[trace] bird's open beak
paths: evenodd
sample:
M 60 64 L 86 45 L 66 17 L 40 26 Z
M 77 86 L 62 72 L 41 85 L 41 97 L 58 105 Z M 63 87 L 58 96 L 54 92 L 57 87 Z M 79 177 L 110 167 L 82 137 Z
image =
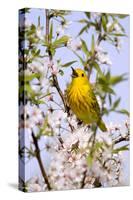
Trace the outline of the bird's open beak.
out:
M 71 67 L 72 71 L 72 76 L 71 74 L 72 78 L 74 78 L 78 77 L 78 75 L 76 71 L 73 67 Z

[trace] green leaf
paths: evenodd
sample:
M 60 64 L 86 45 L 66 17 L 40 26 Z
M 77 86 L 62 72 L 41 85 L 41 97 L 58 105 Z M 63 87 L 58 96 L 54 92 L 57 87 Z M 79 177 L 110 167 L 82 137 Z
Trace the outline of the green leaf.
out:
M 110 27 L 109 26 L 108 32 L 112 32 L 114 29 L 115 24 L 118 24 L 116 19 L 112 19 L 114 20 Z
M 88 23 L 88 20 L 84 19 L 82 19 L 77 22 L 81 23 Z
M 110 71 L 109 69 L 108 72 L 106 74 L 105 79 L 109 82 L 111 76 Z
M 50 30 L 49 37 L 50 43 L 52 41 L 53 33 L 53 23 L 51 22 Z
M 113 107 L 112 109 L 115 110 L 118 106 L 121 100 L 121 98 L 119 98 L 114 102 Z
M 128 36 L 126 34 L 118 33 L 109 33 L 109 35 L 119 37 Z
M 54 41 L 54 44 L 53 42 L 52 47 L 57 48 L 63 45 L 66 45 L 69 39 L 69 37 L 67 36 L 62 36 L 62 37 Z
M 119 21 L 117 22 L 123 32 L 125 33 L 125 28 L 121 25 L 123 24 L 119 23 Z
M 88 155 L 86 159 L 87 161 L 88 166 L 91 167 L 92 167 L 93 162 L 93 158 L 92 155 Z
M 87 57 L 89 55 L 89 51 L 85 41 L 82 39 L 81 38 L 82 45 L 82 49 L 83 51 L 86 55 Z
M 96 151 L 102 148 L 104 144 L 102 143 L 104 142 L 96 142 L 94 148 L 95 152 Z
M 122 109 L 120 110 L 115 111 L 115 112 L 127 115 L 129 118 L 130 114 L 126 109 Z
M 93 66 L 97 71 L 100 75 L 104 75 L 103 74 L 99 65 L 97 62 L 93 62 L 92 66 L 93 64 Z
M 109 115 L 109 111 L 111 110 L 109 110 L 104 107 L 103 110 L 103 115 Z
M 78 34 L 79 37 L 83 32 L 85 32 L 86 31 L 87 33 L 87 29 L 91 26 L 87 24 L 87 25 L 82 28 Z
M 76 59 L 75 61 L 71 61 L 61 65 L 63 67 L 68 67 L 74 63 L 77 62 Z
M 115 95 L 115 93 L 113 89 L 107 85 L 101 85 L 103 91 L 107 93 Z
M 123 74 L 119 76 L 113 76 L 111 77 L 109 82 L 111 83 L 109 84 L 115 85 L 123 81 L 127 80 L 127 77 L 124 77 L 128 74 Z
M 117 14 L 118 15 L 115 15 L 121 19 L 123 19 L 129 16 L 130 15 L 124 14 Z
M 79 59 L 82 65 L 84 66 L 85 63 L 81 56 L 79 56 L 74 50 L 73 52 Z
M 86 15 L 89 20 L 91 16 L 90 13 L 91 12 L 85 12 L 85 16 Z
M 104 15 L 102 15 L 102 25 L 105 32 L 106 32 L 107 28 L 106 27 L 107 21 L 106 20 L 106 16 Z
M 112 104 L 112 98 L 110 93 L 108 96 L 110 107 Z
M 33 23 L 30 28 L 30 29 L 29 33 L 32 34 L 36 32 L 36 27 Z
M 33 95 L 34 93 L 30 85 L 31 84 L 25 84 L 24 88 L 26 92 L 27 91 L 29 94 Z
M 91 48 L 92 56 L 94 54 L 95 46 L 95 44 L 94 35 L 92 35 Z
M 29 53 L 29 49 L 24 49 L 24 54 L 28 55 Z
M 42 46 L 48 46 L 48 42 L 44 40 L 42 42 Z
M 32 49 L 31 53 L 32 53 L 33 58 L 38 57 L 40 53 L 40 49 Z
M 99 76 L 98 79 L 98 83 L 101 85 L 108 85 L 108 78 L 107 80 L 106 76 L 102 75 L 104 76 Z
M 41 104 L 45 104 L 44 100 L 37 99 L 33 98 L 32 101 L 34 104 L 39 105 Z
M 126 146 L 123 146 L 113 150 L 112 153 L 119 153 L 121 151 L 125 151 L 129 150 L 129 149 L 128 145 L 124 145 Z
M 19 79 L 24 78 L 24 81 L 27 82 L 33 80 L 35 78 L 40 78 L 40 74 L 39 73 L 35 73 L 30 75 L 26 75 L 23 77 L 24 76 L 20 77 L 21 78 Z

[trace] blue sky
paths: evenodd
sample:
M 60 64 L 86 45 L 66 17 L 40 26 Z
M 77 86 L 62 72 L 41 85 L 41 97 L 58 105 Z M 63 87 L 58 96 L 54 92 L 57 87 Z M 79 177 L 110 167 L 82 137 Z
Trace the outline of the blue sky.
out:
M 125 29 L 128 36 L 128 37 L 123 37 L 122 40 L 122 48 L 119 54 L 114 47 L 106 42 L 104 42 L 100 45 L 108 51 L 112 62 L 112 66 L 110 66 L 111 71 L 112 75 L 119 75 L 123 73 L 128 73 L 129 76 L 129 23 L 129 17 L 124 18 L 120 21 L 123 26 Z M 120 96 L 121 98 L 120 108 L 129 110 L 129 80 L 124 82 L 123 82 L 116 86 L 115 89 L 117 95 L 113 97 L 116 99 Z M 82 12 L 72 12 L 72 14 L 68 16 L 67 15 L 67 19 L 73 22 L 70 26 L 68 30 L 65 31 L 66 34 L 70 34 L 72 37 L 76 37 L 78 33 L 83 25 L 80 24 L 75 22 L 84 17 L 84 13 Z M 61 59 L 63 63 L 65 63 L 73 60 L 77 60 L 77 57 L 69 50 L 65 48 L 58 49 L 55 55 L 55 59 Z M 38 24 L 38 16 L 40 16 L 41 24 L 45 26 L 45 11 L 42 9 L 32 9 L 30 13 L 26 14 L 28 19 L 34 24 Z M 104 118 L 104 119 L 108 124 L 110 122 L 119 123 L 123 122 L 127 117 L 124 115 L 113 113 L 112 112 L 109 116 Z M 39 169 L 35 159 L 33 159 L 33 160 L 27 164 L 26 169 L 27 167 L 27 179 L 32 176 L 38 173 Z M 66 83 L 70 82 L 70 79 L 71 69 L 65 69 L 65 74 L 62 78 L 62 76 L 58 76 L 59 83 L 63 91 L 66 87 Z M 80 37 L 83 38 L 88 43 L 88 47 L 90 47 L 92 34 L 92 30 L 90 30 L 88 34 L 84 34 Z M 76 62 L 73 66 L 74 68 L 79 67 L 83 68 L 80 62 Z M 32 162 L 33 162 L 34 167 L 30 168 Z M 102 66 L 102 69 L 107 68 L 107 66 Z M 94 82 L 94 78 L 93 74 L 91 78 Z M 56 26 L 58 22 L 55 22 L 54 26 Z M 126 168 L 128 167 L 127 165 Z

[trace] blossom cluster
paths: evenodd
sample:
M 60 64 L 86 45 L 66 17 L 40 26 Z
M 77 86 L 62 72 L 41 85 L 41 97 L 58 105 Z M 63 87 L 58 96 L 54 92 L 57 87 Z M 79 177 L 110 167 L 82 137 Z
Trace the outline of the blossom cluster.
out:
M 104 133 L 98 133 L 96 136 L 95 146 L 92 146 L 93 132 L 87 127 L 78 127 L 73 133 L 71 133 L 64 138 L 63 138 L 61 147 L 58 151 L 53 154 L 53 158 L 49 170 L 49 177 L 53 188 L 58 190 L 63 189 L 76 189 L 83 188 L 104 187 L 121 185 L 121 176 L 123 176 L 122 170 L 123 172 L 122 166 L 123 158 L 121 153 L 117 152 L 118 153 L 113 153 L 115 148 L 115 142 L 120 135 L 123 131 L 123 128 L 118 131 L 116 125 L 114 131 L 114 126 L 108 128 L 108 132 Z M 125 136 L 123 137 L 128 137 L 128 132 L 126 126 L 124 132 Z M 93 147 L 93 152 L 91 151 Z M 92 152 L 92 157 L 90 156 Z
M 61 190 L 74 189 L 87 188 L 102 187 L 117 186 L 127 184 L 123 179 L 123 154 L 118 150 L 116 141 L 120 137 L 124 139 L 127 138 L 127 142 L 129 138 L 129 122 L 126 121 L 122 127 L 112 124 L 110 124 L 108 128 L 108 132 L 104 133 L 99 132 L 96 136 L 95 146 L 92 146 L 92 141 L 94 134 L 89 127 L 85 126 L 81 126 L 76 129 L 72 132 L 68 132 L 61 135 L 56 135 L 55 137 L 51 137 L 47 136 L 47 141 L 45 145 L 45 150 L 51 154 L 51 161 L 47 173 L 49 180 L 53 190 Z M 39 177 L 35 182 L 33 177 L 27 184 L 29 191 L 42 191 L 47 190 L 47 186 L 44 183 L 40 182 Z M 73 117 L 73 122 L 75 121 L 75 117 Z M 91 151 L 93 147 L 93 152 Z M 92 152 L 92 157 L 90 156 Z M 46 186 L 44 190 L 44 185 Z

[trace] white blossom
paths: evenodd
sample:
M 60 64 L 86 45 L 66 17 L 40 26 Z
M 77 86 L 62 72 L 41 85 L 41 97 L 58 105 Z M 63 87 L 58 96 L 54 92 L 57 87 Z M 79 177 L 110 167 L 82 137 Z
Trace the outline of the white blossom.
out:
M 90 140 L 91 133 L 88 133 L 88 131 L 86 127 L 82 127 L 78 129 L 73 132 L 73 134 L 71 134 L 69 138 L 68 136 L 64 142 L 64 147 L 69 149 L 73 148 L 71 147 L 77 144 L 78 148 L 81 149 L 83 148 L 84 149 L 88 146 L 89 138 Z
M 97 12 L 92 12 L 91 15 L 94 19 L 99 19 L 99 18 L 101 15 L 101 13 Z
M 72 116 L 68 116 L 67 119 L 68 123 L 72 125 L 76 130 L 78 126 L 77 125 L 77 119 L 75 115 L 70 115 Z
M 107 24 L 107 31 L 110 32 L 114 31 L 116 34 L 121 34 L 122 32 L 121 28 L 118 23 L 116 23 L 109 21 Z
M 104 51 L 102 47 L 98 46 L 95 47 L 96 56 L 97 60 L 102 64 L 112 65 L 112 63 L 107 52 Z
M 56 111 L 48 111 L 47 115 L 48 117 L 48 123 L 53 130 L 55 135 L 58 135 L 59 133 L 61 121 L 65 120 L 67 115 L 66 113 L 65 113 L 61 110 L 56 110 L 58 111 L 54 110 Z
M 26 28 L 27 27 L 28 28 L 29 27 L 33 24 L 32 23 L 28 18 L 25 18 L 24 24 Z
M 121 30 L 122 32 L 120 25 L 119 27 L 118 23 L 115 23 L 114 26 L 114 30 L 117 34 L 121 33 Z
M 37 106 L 33 105 L 28 104 L 24 106 L 22 106 L 23 112 L 21 109 L 20 111 L 20 115 L 23 115 L 24 120 L 21 120 L 20 127 L 20 132 L 23 133 L 28 134 L 29 136 L 30 141 L 31 139 L 31 135 L 32 131 L 35 133 L 39 132 L 38 131 L 38 127 L 37 129 L 38 124 L 40 126 L 43 124 L 44 118 L 41 111 Z
M 64 23 L 64 20 L 61 24 L 56 27 L 56 32 L 57 36 L 61 36 L 60 37 L 64 35 L 64 34 L 66 35 L 68 34 L 65 34 L 65 31 L 65 30 L 69 28 L 69 27 L 72 23 L 72 21 L 65 21 Z
M 34 78 L 34 80 L 33 78 L 31 82 L 30 80 L 30 84 L 32 89 L 35 93 L 38 93 L 39 92 L 41 88 L 40 87 L 40 83 L 38 79 L 36 78 Z
M 45 136 L 45 146 L 44 147 L 45 151 L 50 152 L 48 153 L 53 153 L 58 150 L 59 146 L 59 142 L 56 137 Z
M 50 86 L 50 83 L 48 79 L 46 78 L 41 78 L 40 82 L 41 88 L 41 90 L 42 94 L 48 93 L 47 92 Z
M 68 29 L 69 27 L 72 23 L 72 21 L 66 21 L 61 24 L 64 29 Z
M 80 50 L 81 50 L 82 46 L 82 42 L 79 40 L 77 40 L 70 38 L 67 43 L 67 47 L 73 50 L 73 51 Z
M 46 61 L 44 60 L 45 61 L 37 60 L 33 62 L 29 64 L 28 63 L 28 67 L 32 72 L 36 73 L 40 73 L 42 75 L 46 76 L 46 72 L 47 66 L 45 65 Z
M 37 37 L 42 40 L 44 39 L 44 35 L 41 27 L 39 26 L 38 25 L 36 32 Z
M 30 69 L 28 68 L 24 70 L 24 76 L 30 76 L 32 73 Z M 22 73 L 23 73 L 23 72 L 22 71 Z
M 27 182 L 27 188 L 28 192 L 37 192 L 46 191 L 47 189 L 47 185 L 44 183 L 43 182 L 39 177 L 36 176 L 32 178 Z
M 56 29 L 56 34 L 61 36 L 64 35 L 65 32 L 62 26 L 57 26 Z
M 87 147 L 89 149 L 92 147 L 89 145 L 90 140 L 93 135 L 87 127 L 82 127 L 69 134 L 69 137 L 63 137 L 63 147 L 56 152 L 53 156 L 53 159 L 50 165 L 49 171 L 49 175 L 51 182 L 57 190 L 64 189 L 76 189 L 81 188 L 82 183 L 84 188 L 91 188 L 95 187 L 95 184 L 99 184 L 103 187 L 116 186 L 120 184 L 119 178 L 121 171 L 121 162 L 122 162 L 120 154 L 112 154 L 113 142 L 114 136 L 112 140 L 112 133 L 101 133 L 97 134 L 96 139 L 96 143 L 101 143 L 103 147 L 97 150 L 93 156 L 92 166 L 88 166 L 86 159 L 86 157 L 91 151 L 86 151 Z M 84 183 L 81 182 L 84 180 Z
M 96 97 L 100 108 L 102 108 L 102 102 L 101 98 L 97 95 Z

